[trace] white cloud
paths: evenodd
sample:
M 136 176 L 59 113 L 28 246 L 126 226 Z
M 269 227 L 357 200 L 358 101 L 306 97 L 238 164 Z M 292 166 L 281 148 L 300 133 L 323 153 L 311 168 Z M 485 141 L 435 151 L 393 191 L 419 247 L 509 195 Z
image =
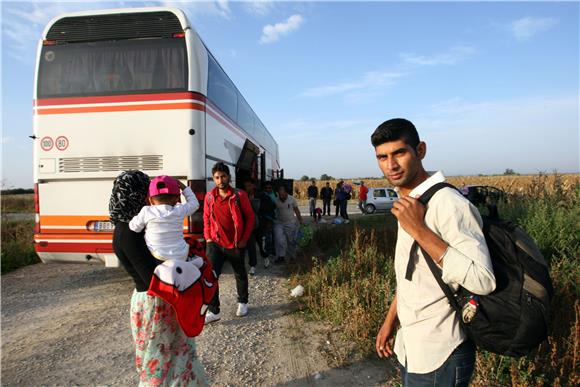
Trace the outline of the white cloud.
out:
M 229 1 L 225 0 L 207 1 L 176 0 L 175 0 L 168 0 L 150 4 L 147 5 L 178 8 L 182 10 L 191 18 L 195 18 L 201 16 L 217 16 L 227 20 L 231 19 L 231 10 L 229 5 Z
M 550 17 L 546 18 L 525 17 L 514 21 L 509 24 L 509 29 L 517 41 L 524 41 L 528 40 L 537 34 L 548 30 L 558 24 L 558 20 L 554 18 Z
M 20 62 L 32 66 L 36 52 L 36 45 L 41 36 L 43 30 L 48 22 L 55 17 L 63 13 L 87 10 L 95 10 L 112 8 L 157 6 L 181 8 L 191 19 L 200 16 L 214 16 L 226 19 L 231 17 L 229 2 L 225 0 L 209 1 L 169 1 L 138 2 L 134 1 L 121 2 L 96 1 L 83 3 L 72 1 L 47 1 L 25 2 L 7 2 L 3 4 L 2 35 L 5 53 Z
M 274 1 L 270 0 L 258 0 L 254 1 L 247 1 L 242 3 L 246 11 L 251 14 L 257 16 L 265 16 L 269 14 L 273 10 L 274 6 Z
M 3 145 L 5 145 L 10 143 L 13 142 L 14 138 L 10 136 L 5 136 L 5 135 L 0 138 L 0 142 Z
M 368 92 L 379 88 L 383 88 L 394 84 L 397 79 L 405 75 L 404 73 L 383 71 L 371 71 L 364 74 L 361 79 L 353 82 L 346 82 L 330 85 L 320 86 L 308 89 L 301 94 L 302 96 L 315 98 L 322 97 L 326 97 L 347 92 L 360 91 Z
M 259 42 L 262 44 L 266 44 L 271 43 L 278 41 L 281 36 L 287 35 L 291 32 L 298 29 L 304 22 L 304 18 L 300 14 L 296 14 L 291 16 L 284 22 L 280 22 L 273 25 L 269 24 L 263 27 L 262 35 Z
M 419 55 L 412 53 L 401 53 L 399 56 L 404 63 L 420 66 L 453 65 L 474 55 L 478 52 L 474 47 L 468 46 L 456 46 L 451 48 L 447 52 L 431 55 L 432 56 Z

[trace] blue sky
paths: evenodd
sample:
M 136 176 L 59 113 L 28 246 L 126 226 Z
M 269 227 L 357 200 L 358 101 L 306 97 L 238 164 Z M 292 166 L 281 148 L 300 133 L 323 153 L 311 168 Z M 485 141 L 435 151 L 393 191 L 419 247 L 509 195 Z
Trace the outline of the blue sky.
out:
M 429 148 L 424 164 L 429 170 L 442 169 L 447 175 L 500 174 L 508 167 L 522 173 L 579 171 L 579 2 L 444 2 L 227 2 L 135 2 L 2 2 L 2 188 L 32 186 L 32 141 L 27 136 L 32 133 L 32 98 L 35 46 L 46 23 L 60 13 L 80 10 L 153 5 L 172 5 L 184 10 L 205 42 L 279 143 L 281 160 L 287 176 L 298 178 L 303 175 L 318 177 L 324 173 L 337 177 L 380 176 L 369 139 L 371 132 L 385 119 L 404 116 L 414 122 Z

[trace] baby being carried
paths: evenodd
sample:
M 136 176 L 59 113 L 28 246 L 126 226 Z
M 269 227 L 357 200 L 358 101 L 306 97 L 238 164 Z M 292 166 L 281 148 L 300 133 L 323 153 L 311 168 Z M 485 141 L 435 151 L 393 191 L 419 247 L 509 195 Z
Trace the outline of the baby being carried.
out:
M 151 205 L 143 207 L 138 215 L 133 218 L 129 224 L 130 229 L 136 232 L 140 232 L 145 228 L 145 241 L 152 255 L 161 260 L 175 260 L 186 261 L 188 257 L 189 247 L 183 237 L 183 223 L 184 217 L 192 215 L 199 207 L 199 203 L 191 189 L 172 177 L 161 175 L 152 180 L 149 187 L 149 200 Z M 185 204 L 180 203 L 180 196 L 181 192 L 186 200 Z

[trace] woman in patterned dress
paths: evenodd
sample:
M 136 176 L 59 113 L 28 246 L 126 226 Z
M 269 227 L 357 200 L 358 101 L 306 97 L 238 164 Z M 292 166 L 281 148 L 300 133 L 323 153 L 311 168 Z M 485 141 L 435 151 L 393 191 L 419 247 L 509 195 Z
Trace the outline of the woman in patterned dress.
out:
M 206 386 L 207 384 L 203 367 L 197 355 L 195 339 L 186 336 L 180 328 L 173 308 L 160 298 L 146 295 L 155 268 L 160 262 L 153 257 L 146 246 L 143 233 L 135 233 L 129 229 L 128 223 L 146 203 L 149 184 L 149 177 L 141 171 L 127 171 L 120 174 L 115 180 L 109 205 L 110 219 L 115 225 L 113 240 L 113 248 L 122 265 L 135 281 L 135 288 L 131 300 L 131 327 L 136 350 L 135 364 L 139 375 L 140 386 Z

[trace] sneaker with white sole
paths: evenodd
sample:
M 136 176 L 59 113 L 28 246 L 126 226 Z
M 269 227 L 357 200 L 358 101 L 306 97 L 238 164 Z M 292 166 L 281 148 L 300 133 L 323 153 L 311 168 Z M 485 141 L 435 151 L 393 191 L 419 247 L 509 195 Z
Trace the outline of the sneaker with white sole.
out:
M 246 303 L 238 303 L 238 306 L 236 314 L 238 317 L 242 317 L 247 315 L 248 311 L 248 304 Z
M 248 272 L 248 274 L 252 275 L 253 277 L 256 273 L 256 269 L 255 266 L 251 266 Z
M 209 310 L 206 314 L 205 319 L 205 324 L 207 324 L 218 321 L 221 319 L 221 314 L 219 313 L 215 314 L 210 311 Z

